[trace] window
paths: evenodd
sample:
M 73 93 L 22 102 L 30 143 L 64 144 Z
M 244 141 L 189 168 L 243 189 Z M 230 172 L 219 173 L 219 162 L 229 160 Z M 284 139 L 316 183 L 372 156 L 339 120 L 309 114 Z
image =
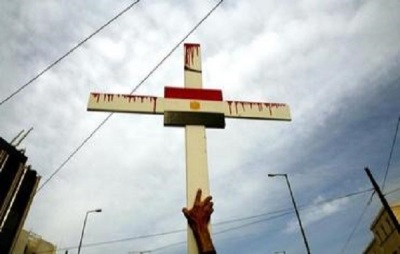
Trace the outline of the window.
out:
M 379 239 L 379 243 L 381 243 L 383 239 L 382 238 L 379 231 L 377 229 L 376 232 L 375 231 L 378 241 Z
M 391 228 L 392 230 L 392 225 L 389 219 L 390 218 L 386 218 L 386 222 L 390 230 Z
M 8 158 L 8 154 L 5 151 L 1 150 L 0 151 L 0 173 L 1 173 L 6 162 Z
M 385 239 L 387 235 L 388 235 L 385 229 L 384 225 L 381 225 L 381 228 L 383 232 Z

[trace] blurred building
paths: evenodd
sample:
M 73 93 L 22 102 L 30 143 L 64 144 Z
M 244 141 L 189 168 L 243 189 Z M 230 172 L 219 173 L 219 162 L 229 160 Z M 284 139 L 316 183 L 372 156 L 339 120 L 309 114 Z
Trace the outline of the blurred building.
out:
M 8 254 L 12 253 L 22 229 L 24 223 L 36 192 L 40 178 L 35 170 L 32 170 L 30 166 L 26 164 L 27 160 L 27 156 L 24 155 L 25 151 L 21 149 L 16 149 L 21 140 L 14 143 L 13 142 L 9 143 L 0 137 L 0 254 Z
M 22 230 L 17 239 L 17 241 L 13 250 L 12 254 L 56 254 L 56 249 L 57 249 L 55 245 L 45 240 L 40 236 L 32 232 L 29 232 L 25 230 Z
M 388 215 L 385 209 L 382 208 L 374 220 L 370 227 L 370 229 L 374 236 L 368 246 L 363 253 L 366 254 L 400 254 L 400 235 L 393 224 Z M 399 222 L 400 218 L 400 203 L 395 205 L 391 206 L 391 208 Z

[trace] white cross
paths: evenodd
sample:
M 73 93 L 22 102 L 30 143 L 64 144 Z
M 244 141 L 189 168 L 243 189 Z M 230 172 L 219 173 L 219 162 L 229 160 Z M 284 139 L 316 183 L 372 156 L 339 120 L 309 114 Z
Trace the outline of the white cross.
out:
M 186 146 L 186 161 L 187 205 L 190 209 L 193 203 L 198 188 L 200 188 L 205 196 L 209 195 L 209 185 L 207 163 L 206 140 L 205 128 L 225 128 L 225 117 L 234 118 L 242 118 L 266 120 L 278 120 L 291 121 L 289 105 L 281 103 L 230 101 L 222 101 L 222 92 L 218 90 L 202 89 L 202 74 L 200 44 L 185 44 L 185 53 L 184 78 L 185 88 L 177 88 L 165 87 L 165 97 L 144 96 L 115 94 L 109 94 L 91 93 L 88 106 L 88 111 L 100 111 L 134 113 L 155 114 L 164 114 L 164 126 L 185 126 Z M 188 226 L 188 254 L 198 254 L 194 236 Z

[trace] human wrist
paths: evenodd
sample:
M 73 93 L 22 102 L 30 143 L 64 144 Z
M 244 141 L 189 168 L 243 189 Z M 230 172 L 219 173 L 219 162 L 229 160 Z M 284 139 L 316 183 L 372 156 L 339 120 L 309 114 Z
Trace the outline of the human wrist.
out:
M 216 253 L 214 248 L 209 230 L 207 225 L 201 226 L 197 225 L 192 227 L 193 233 L 197 243 L 199 250 L 199 254 L 211 254 Z

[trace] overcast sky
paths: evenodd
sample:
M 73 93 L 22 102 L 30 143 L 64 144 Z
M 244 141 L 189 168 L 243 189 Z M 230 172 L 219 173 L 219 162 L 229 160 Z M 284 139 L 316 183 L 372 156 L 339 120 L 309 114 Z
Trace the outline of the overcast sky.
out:
M 382 183 L 400 111 L 400 30 L 399 1 L 318 0 L 278 1 L 253 0 L 249 1 L 226 1 L 185 41 L 202 44 L 203 87 L 221 89 L 225 100 L 263 101 L 289 103 L 293 121 L 284 122 L 241 120 L 227 120 L 225 130 L 207 130 L 210 188 L 216 204 L 212 219 L 215 244 L 219 253 L 272 253 L 283 250 L 287 253 L 306 253 L 284 178 L 267 178 L 267 173 L 288 173 L 298 206 L 305 206 L 300 211 L 312 253 L 361 253 L 373 237 L 368 228 L 381 205 L 375 197 L 350 241 L 345 245 L 371 194 L 366 193 L 319 205 L 323 201 L 372 188 L 363 168 L 369 166 L 377 180 Z M 184 130 L 180 128 L 164 128 L 162 116 L 115 114 L 108 121 L 35 197 L 25 227 L 62 248 L 78 245 L 84 217 L 87 210 L 102 208 L 103 213 L 89 215 L 84 243 L 97 243 L 185 229 L 186 223 L 180 209 L 186 205 L 185 180 Z M 86 111 L 89 92 L 129 93 L 217 2 L 209 0 L 169 1 L 142 0 L 130 10 L 38 79 L 0 107 L 0 136 L 9 141 L 22 129 L 35 128 L 22 144 L 31 165 L 42 177 L 42 184 L 93 131 L 108 114 Z M 5 98 L 131 3 L 126 0 L 74 1 L 2 1 L 0 5 L 0 101 Z M 183 86 L 183 44 L 145 81 L 135 94 L 163 96 L 164 86 Z M 186 231 L 182 230 L 175 233 L 84 248 L 81 253 L 126 253 L 133 251 L 153 250 L 186 240 Z M 400 176 L 400 146 L 396 144 L 384 192 L 396 189 Z M 186 253 L 186 243 L 180 243 L 153 253 Z M 390 202 L 400 202 L 399 191 L 387 196 Z

